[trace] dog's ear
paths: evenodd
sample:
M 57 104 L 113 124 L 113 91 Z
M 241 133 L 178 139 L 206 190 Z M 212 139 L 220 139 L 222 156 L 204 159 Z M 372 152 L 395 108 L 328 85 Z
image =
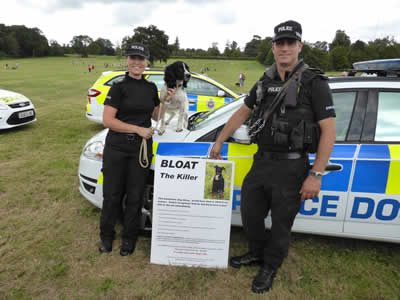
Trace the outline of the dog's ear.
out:
M 184 76 L 183 87 L 183 88 L 187 88 L 187 84 L 190 79 L 190 76 L 187 80 L 186 76 Z M 187 72 L 190 72 L 189 66 L 184 62 L 181 63 L 184 65 Z
M 167 67 L 164 74 L 164 80 L 168 88 L 175 88 L 176 86 L 176 78 L 175 73 L 172 68 L 172 65 L 168 66 Z

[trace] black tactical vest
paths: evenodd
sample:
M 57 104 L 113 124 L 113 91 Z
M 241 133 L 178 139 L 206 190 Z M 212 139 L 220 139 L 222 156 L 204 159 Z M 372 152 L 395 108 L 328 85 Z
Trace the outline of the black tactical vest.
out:
M 311 84 L 313 79 L 320 74 L 314 70 L 308 68 L 301 73 L 297 90 L 288 94 L 282 103 L 266 121 L 264 126 L 254 137 L 253 142 L 257 143 L 260 151 L 287 152 L 297 151 L 315 153 L 319 140 L 319 126 L 316 122 L 311 106 Z M 274 65 L 268 69 L 258 83 L 262 88 L 262 93 L 257 96 L 262 98 L 258 100 L 251 116 L 249 127 L 253 126 L 261 118 L 284 84 L 276 74 L 276 66 Z M 294 71 L 300 66 L 304 62 L 300 62 L 296 67 Z

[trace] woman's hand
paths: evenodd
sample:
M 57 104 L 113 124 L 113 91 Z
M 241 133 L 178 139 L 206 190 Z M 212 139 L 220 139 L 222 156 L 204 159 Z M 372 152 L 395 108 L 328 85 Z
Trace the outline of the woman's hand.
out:
M 165 99 L 161 99 L 161 102 L 167 102 L 176 94 L 177 88 L 167 88 L 167 93 L 164 98 Z
M 152 128 L 138 127 L 137 134 L 146 139 L 148 139 L 152 137 L 154 133 L 154 130 Z

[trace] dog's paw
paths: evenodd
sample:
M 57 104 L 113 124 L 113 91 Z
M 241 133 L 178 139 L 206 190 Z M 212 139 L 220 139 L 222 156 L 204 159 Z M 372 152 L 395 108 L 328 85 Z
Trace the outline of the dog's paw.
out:
M 158 130 L 158 134 L 161 135 L 163 135 L 165 133 L 165 129 L 163 128 L 162 128 Z

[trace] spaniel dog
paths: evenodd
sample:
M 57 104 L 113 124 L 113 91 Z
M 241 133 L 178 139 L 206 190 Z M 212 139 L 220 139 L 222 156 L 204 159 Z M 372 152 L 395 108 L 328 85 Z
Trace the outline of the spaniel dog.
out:
M 158 132 L 161 136 L 165 132 L 165 128 L 171 121 L 178 112 L 178 122 L 177 126 L 176 131 L 179 132 L 183 130 L 183 128 L 187 128 L 188 122 L 188 113 L 189 109 L 187 96 L 184 88 L 186 88 L 191 76 L 188 65 L 184 62 L 180 61 L 176 61 L 166 67 L 164 78 L 165 83 L 160 91 L 160 95 L 161 99 L 167 94 L 167 88 L 177 88 L 175 95 L 168 101 L 163 104 L 166 105 L 166 111 L 161 118 L 161 126 Z M 167 112 L 169 117 L 166 121 L 166 114 Z
M 212 188 L 212 198 L 215 199 L 215 195 L 219 196 L 219 197 L 222 201 L 224 193 L 224 178 L 222 174 L 222 171 L 226 169 L 217 165 L 215 167 L 215 176 L 213 177 Z

